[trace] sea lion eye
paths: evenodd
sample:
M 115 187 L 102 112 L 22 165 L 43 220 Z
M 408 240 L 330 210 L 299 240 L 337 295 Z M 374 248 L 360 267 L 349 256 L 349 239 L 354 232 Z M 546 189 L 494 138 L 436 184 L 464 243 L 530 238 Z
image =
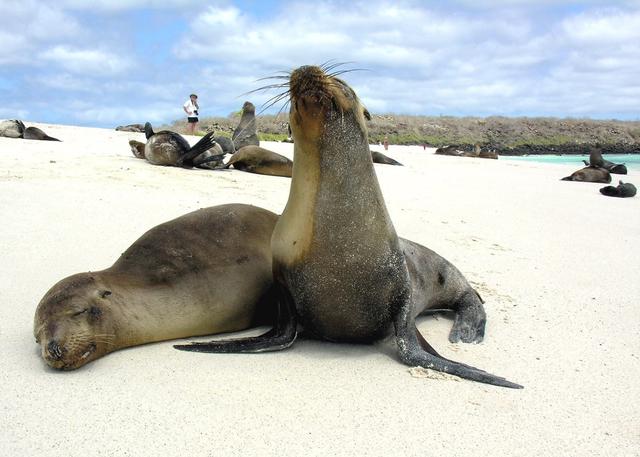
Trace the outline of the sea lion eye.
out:
M 364 116 L 366 119 L 367 120 L 371 120 L 371 115 L 369 111 L 365 108 L 364 107 L 363 112 Z
M 86 308 L 82 310 L 77 312 L 72 315 L 74 317 L 81 315 L 88 311 L 88 308 Z
M 108 290 L 103 290 L 105 291 L 102 291 L 100 295 L 102 299 L 103 298 L 104 298 L 112 294 L 112 292 Z

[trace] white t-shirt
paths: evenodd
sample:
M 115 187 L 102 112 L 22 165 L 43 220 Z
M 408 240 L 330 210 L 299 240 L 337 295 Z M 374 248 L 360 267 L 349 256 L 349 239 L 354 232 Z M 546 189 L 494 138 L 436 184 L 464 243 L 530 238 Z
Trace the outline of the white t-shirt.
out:
M 197 109 L 190 99 L 188 99 L 184 104 L 183 106 L 187 111 L 191 113 L 191 114 L 186 115 L 189 117 L 198 117 L 197 113 L 196 115 L 195 112 L 196 108 Z

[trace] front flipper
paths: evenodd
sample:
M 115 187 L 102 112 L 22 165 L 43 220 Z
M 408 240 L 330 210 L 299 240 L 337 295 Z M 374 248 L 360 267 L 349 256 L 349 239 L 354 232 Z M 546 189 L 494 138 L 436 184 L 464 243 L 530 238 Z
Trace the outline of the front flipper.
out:
M 493 385 L 511 388 L 522 388 L 522 386 L 476 368 L 457 362 L 442 357 L 429 345 L 416 328 L 414 320 L 411 316 L 410 304 L 403 305 L 394 322 L 399 355 L 403 363 L 412 366 L 418 366 L 458 376 L 462 378 Z
M 264 334 L 256 337 L 252 337 L 197 343 L 193 343 L 186 345 L 174 345 L 174 348 L 185 351 L 213 353 L 254 353 L 276 351 L 288 348 L 293 344 L 297 336 L 297 318 L 294 304 L 290 296 L 286 290 L 281 289 L 278 304 L 278 312 L 277 321 L 273 328 Z

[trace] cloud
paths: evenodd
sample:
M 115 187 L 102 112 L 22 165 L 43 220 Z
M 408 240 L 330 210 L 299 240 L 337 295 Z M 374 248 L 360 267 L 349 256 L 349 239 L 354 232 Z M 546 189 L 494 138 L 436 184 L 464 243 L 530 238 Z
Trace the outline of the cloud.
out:
M 178 59 L 202 61 L 204 67 L 197 76 L 206 80 L 217 74 L 216 85 L 221 89 L 229 81 L 228 87 L 238 91 L 255 89 L 256 83 L 242 87 L 247 82 L 280 70 L 289 70 L 302 64 L 317 63 L 332 59 L 357 62 L 353 65 L 370 70 L 344 75 L 371 110 L 415 114 L 436 114 L 571 115 L 598 116 L 618 111 L 622 116 L 637 116 L 637 112 L 630 108 L 628 87 L 637 87 L 640 76 L 637 64 L 640 59 L 640 11 L 599 6 L 606 3 L 594 1 L 561 15 L 554 11 L 540 11 L 542 3 L 512 0 L 493 3 L 517 8 L 484 11 L 460 9 L 453 14 L 450 9 L 426 8 L 422 2 L 353 2 L 345 4 L 330 2 L 293 2 L 263 18 L 258 18 L 234 6 L 212 6 L 190 23 L 190 31 L 173 50 Z M 254 101 L 263 102 L 272 95 L 257 94 Z M 532 7 L 538 11 L 537 15 L 529 14 Z M 634 2 L 613 2 L 628 5 Z
M 127 58 L 111 52 L 94 49 L 79 49 L 60 45 L 44 51 L 39 55 L 40 58 L 51 61 L 70 72 L 82 74 L 112 75 L 124 72 L 133 66 Z

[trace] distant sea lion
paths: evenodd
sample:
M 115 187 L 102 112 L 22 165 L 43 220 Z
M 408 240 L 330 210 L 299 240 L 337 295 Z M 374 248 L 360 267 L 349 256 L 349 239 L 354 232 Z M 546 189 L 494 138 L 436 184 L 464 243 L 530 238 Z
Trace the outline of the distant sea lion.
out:
M 460 151 L 458 151 L 458 147 L 455 145 L 448 145 L 450 146 L 445 146 L 437 148 L 435 152 L 435 154 L 442 155 L 459 156 L 460 155 Z
M 214 168 L 220 165 L 224 154 L 213 138 L 213 132 L 208 133 L 201 138 L 194 146 L 190 146 L 186 139 L 177 133 L 165 130 L 157 132 L 153 131 L 151 124 L 147 122 L 145 125 L 145 133 L 147 140 L 145 147 L 144 155 L 147 160 L 154 165 L 175 166 L 191 167 L 192 166 L 199 167 Z
M 223 167 L 228 168 L 232 166 L 236 169 L 252 173 L 275 176 L 291 177 L 293 164 L 290 159 L 274 152 L 258 146 L 244 146 L 237 151 Z
M 590 158 L 588 162 L 583 160 L 584 165 L 591 166 L 600 167 L 605 169 L 614 174 L 627 174 L 627 169 L 625 164 L 617 164 L 603 158 L 602 154 L 601 149 L 597 148 L 592 148 L 590 151 Z
M 611 186 L 606 186 L 600 189 L 600 193 L 606 196 L 625 198 L 634 197 L 637 191 L 636 187 L 631 183 L 624 183 L 621 181 L 619 181 L 619 185 L 617 187 Z
M 259 140 L 257 134 L 257 128 L 255 114 L 255 106 L 247 100 L 243 105 L 241 117 L 239 125 L 235 129 L 232 137 L 236 150 L 240 150 L 242 147 L 252 145 L 259 146 Z
M 25 126 L 23 122 L 19 120 L 5 120 L 0 122 L 0 137 L 17 138 L 22 138 L 25 130 Z
M 485 149 L 481 149 L 478 156 L 480 158 L 494 159 L 498 159 L 499 156 L 497 152 L 494 150 Z
M 135 157 L 141 159 L 145 159 L 145 148 L 146 144 L 142 142 L 134 140 L 130 140 L 129 143 L 132 152 Z
M 606 169 L 592 166 L 588 166 L 571 174 L 571 175 L 563 178 L 560 180 L 571 181 L 585 182 L 606 183 L 611 183 L 611 177 L 610 173 Z
M 45 132 L 40 129 L 36 127 L 28 127 L 24 130 L 23 137 L 25 139 L 34 140 L 57 141 L 62 141 L 58 139 L 48 136 Z
M 227 137 L 221 136 L 215 136 L 214 139 L 218 145 L 220 145 L 221 148 L 224 154 L 233 154 L 236 152 L 236 148 L 232 139 Z
M 133 243 L 110 268 L 101 271 L 76 274 L 60 281 L 48 291 L 38 305 L 34 320 L 34 335 L 41 348 L 42 357 L 50 367 L 66 370 L 75 369 L 110 352 L 126 347 L 158 341 L 246 329 L 251 326 L 267 324 L 266 318 L 275 316 L 270 290 L 272 282 L 270 239 L 278 215 L 256 207 L 239 204 L 230 204 L 198 210 L 153 228 Z
M 282 349 L 291 346 L 296 339 L 298 323 L 308 332 L 321 339 L 339 342 L 373 342 L 395 332 L 400 359 L 407 365 L 425 367 L 481 382 L 514 388 L 521 386 L 478 369 L 443 358 L 427 343 L 415 326 L 415 317 L 422 309 L 413 300 L 411 278 L 406 256 L 388 214 L 371 159 L 365 121 L 370 115 L 361 105 L 354 91 L 343 81 L 328 74 L 320 67 L 305 66 L 291 72 L 289 86 L 291 108 L 290 121 L 294 139 L 293 174 L 288 202 L 275 227 L 272 238 L 273 272 L 280 299 L 277 324 L 271 331 L 259 337 L 180 346 L 181 349 L 204 352 L 256 352 Z M 485 323 L 477 324 L 478 310 L 459 313 L 470 338 L 474 340 Z M 446 283 L 448 277 L 444 276 L 439 281 Z
M 135 132 L 140 133 L 144 133 L 145 129 L 144 125 L 140 124 L 128 124 L 130 125 L 119 126 L 115 128 L 116 131 Z
M 403 165 L 399 162 L 387 156 L 382 153 L 377 151 L 371 150 L 371 154 L 373 162 L 376 163 L 392 165 L 397 165 L 401 166 Z

